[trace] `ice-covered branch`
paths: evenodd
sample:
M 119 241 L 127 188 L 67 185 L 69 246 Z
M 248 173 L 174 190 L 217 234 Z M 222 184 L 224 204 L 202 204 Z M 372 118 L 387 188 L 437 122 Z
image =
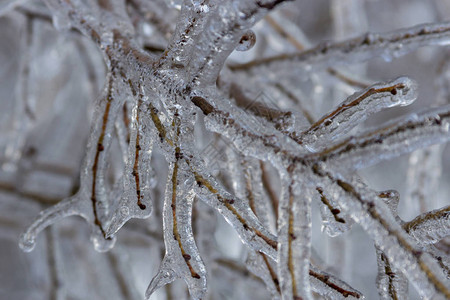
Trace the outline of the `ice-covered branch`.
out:
M 314 174 L 320 178 L 331 188 L 344 197 L 337 197 L 342 208 L 351 213 L 354 220 L 362 226 L 369 236 L 373 239 L 375 243 L 385 254 L 391 264 L 402 271 L 403 273 L 424 297 L 431 297 L 435 294 L 447 297 L 450 297 L 450 288 L 447 281 L 442 275 L 437 264 L 429 254 L 423 252 L 417 245 L 412 238 L 408 236 L 401 226 L 396 221 L 387 207 L 377 195 L 358 182 L 348 180 L 337 174 L 317 165 L 313 170 Z M 344 194 L 350 196 L 345 198 Z
M 202 299 L 206 291 L 206 269 L 201 259 L 193 238 L 191 222 L 192 205 L 195 195 L 192 190 L 187 189 L 183 186 L 186 182 L 184 179 L 187 166 L 185 162 L 175 159 L 170 166 L 169 179 L 167 183 L 163 215 L 164 225 L 164 237 L 166 252 L 158 272 L 152 280 L 146 292 L 146 299 L 149 299 L 153 292 L 160 287 L 169 283 L 179 278 L 183 278 L 188 286 L 190 294 L 193 299 Z M 192 181 L 186 184 L 193 185 Z
M 120 87 L 120 82 L 113 73 L 108 79 L 104 89 L 103 95 L 99 99 L 95 113 L 101 117 L 96 118 L 91 130 L 91 134 L 88 142 L 86 154 L 83 165 L 83 171 L 80 177 L 81 187 L 77 194 L 60 202 L 56 206 L 49 208 L 40 215 L 21 237 L 21 246 L 24 250 L 31 251 L 33 248 L 37 234 L 48 226 L 67 216 L 74 215 L 79 215 L 86 219 L 91 225 L 93 232 L 93 240 L 95 247 L 99 250 L 105 250 L 112 246 L 113 239 L 107 238 L 105 230 L 105 223 L 107 220 L 108 209 L 107 192 L 105 189 L 105 176 L 107 159 L 114 134 L 113 133 L 115 128 L 114 121 L 115 117 L 122 109 L 125 99 L 124 95 L 116 94 Z
M 375 243 L 378 261 L 378 287 L 382 298 L 405 298 L 409 279 L 423 298 L 450 298 L 448 279 L 448 255 L 440 250 L 449 233 L 449 206 L 423 214 L 405 224 L 398 216 L 399 193 L 391 190 L 380 192 L 371 189 L 355 171 L 415 150 L 450 141 L 450 105 L 436 108 L 360 132 L 354 130 L 372 115 L 396 106 L 410 105 L 416 98 L 417 84 L 406 76 L 368 86 L 357 71 L 350 76 L 338 69 L 340 64 L 350 64 L 378 57 L 390 60 L 424 46 L 450 44 L 450 23 L 420 25 L 383 34 L 369 34 L 340 42 L 326 43 L 306 51 L 308 43 L 288 6 L 278 15 L 255 24 L 288 0 L 214 0 L 184 1 L 100 0 L 45 0 L 52 13 L 35 13 L 46 24 L 51 20 L 61 32 L 73 29 L 88 37 L 76 48 L 88 81 L 73 80 L 73 85 L 85 85 L 93 97 L 106 63 L 105 85 L 92 113 L 92 124 L 80 173 L 79 189 L 56 205 L 43 211 L 22 236 L 20 245 L 26 252 L 33 249 L 38 232 L 63 218 L 74 215 L 82 216 L 90 225 L 95 248 L 102 252 L 113 247 L 116 233 L 132 218 L 150 220 L 138 230 L 132 221 L 126 229 L 126 243 L 136 235 L 149 236 L 157 245 L 152 257 L 164 258 L 145 292 L 147 300 L 158 288 L 183 278 L 193 299 L 203 299 L 216 294 L 207 294 L 207 265 L 234 273 L 241 282 L 258 277 L 265 283 L 274 299 L 312 299 L 316 294 L 329 299 L 363 299 L 364 295 L 327 272 L 325 264 L 316 265 L 318 255 L 312 257 L 312 200 L 319 203 L 325 232 L 332 237 L 349 230 L 357 222 Z M 229 243 L 216 232 L 216 215 L 224 218 L 247 248 L 238 247 L 236 255 L 254 276 L 237 264 L 238 259 L 221 259 L 216 244 Z M 220 169 L 215 169 L 203 149 L 213 134 L 226 156 Z M 23 106 L 27 93 L 29 58 L 24 57 L 18 72 L 23 75 L 17 84 L 22 114 L 30 115 Z M 19 172 L 8 177 L 9 181 L 28 182 L 28 169 L 39 165 L 39 158 L 17 161 Z M 232 64 L 223 69 L 227 59 L 243 61 L 231 52 L 249 50 L 254 44 L 258 49 L 244 54 L 255 59 L 246 64 Z M 167 298 L 180 298 L 187 290 L 176 286 L 166 288 Z M 250 96 L 261 90 L 275 101 L 273 106 Z M 36 10 L 23 8 L 19 16 L 28 20 Z M 343 18 L 344 7 L 339 5 L 339 11 L 332 11 L 332 18 Z M 300 53 L 260 57 L 295 49 Z M 336 106 L 332 97 L 347 99 Z M 8 182 L 5 186 L 20 190 L 17 185 Z M 57 102 L 49 111 L 64 106 Z M 91 55 L 95 50 L 100 52 L 97 59 Z M 162 223 L 163 234 L 155 233 Z M 353 6 L 351 14 L 358 14 Z
M 282 193 L 278 210 L 278 276 L 280 279 L 280 288 L 282 297 L 288 299 L 312 299 L 309 278 L 309 264 L 311 241 L 311 200 L 307 190 L 305 192 L 305 185 L 301 185 L 295 182 L 292 172 L 294 168 L 285 171 L 291 174 L 281 174 L 285 178 L 282 184 Z M 295 213 L 300 211 L 302 213 Z
M 434 144 L 443 143 L 450 139 L 450 106 L 445 106 L 440 108 L 430 110 L 420 115 L 413 115 L 399 122 L 392 123 L 384 127 L 367 132 L 355 137 L 351 137 L 340 143 L 311 156 L 322 161 L 327 162 L 337 167 L 347 165 L 355 169 L 360 169 L 397 156 Z
M 404 55 L 421 47 L 431 45 L 448 45 L 450 36 L 450 23 L 441 23 L 439 24 L 429 24 L 419 25 L 406 29 L 402 29 L 387 33 L 369 33 L 354 39 L 341 42 L 321 44 L 315 48 L 299 53 L 281 55 L 259 59 L 243 64 L 229 66 L 233 70 L 245 70 L 250 68 L 275 66 L 277 68 L 289 68 L 296 67 L 309 69 L 318 67 L 325 68 L 337 64 L 361 62 L 376 57 L 381 57 L 389 61 L 397 57 Z
M 446 206 L 446 207 L 428 212 L 418 216 L 414 219 L 404 224 L 403 227 L 409 235 L 415 239 L 418 244 L 424 245 L 429 244 L 433 244 L 450 235 L 450 206 Z
M 414 101 L 416 97 L 416 84 L 411 80 L 407 78 L 399 78 L 390 82 L 373 85 L 362 91 L 356 93 L 349 97 L 330 113 L 327 114 L 318 121 L 313 124 L 307 131 L 300 133 L 298 137 L 293 137 L 300 143 L 307 144 L 309 148 L 316 149 L 318 143 L 320 146 L 320 141 L 332 141 L 340 138 L 371 115 L 385 109 L 396 106 L 403 106 L 408 105 Z

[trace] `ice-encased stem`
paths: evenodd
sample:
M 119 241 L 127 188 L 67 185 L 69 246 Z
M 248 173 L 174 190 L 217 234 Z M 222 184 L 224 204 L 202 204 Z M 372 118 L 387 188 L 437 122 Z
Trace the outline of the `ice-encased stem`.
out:
M 339 195 L 347 195 L 351 197 L 337 197 L 342 208 L 351 213 L 353 219 L 362 226 L 367 233 L 374 241 L 377 247 L 379 247 L 387 257 L 390 264 L 402 271 L 423 297 L 430 298 L 436 294 L 441 296 L 450 297 L 450 289 L 448 281 L 444 278 L 440 272 L 440 268 L 430 255 L 422 251 L 397 222 L 387 206 L 383 202 L 378 195 L 357 182 L 342 178 L 339 174 L 332 172 L 324 167 L 317 165 L 313 168 L 313 172 L 319 180 L 326 184 Z
M 415 100 L 417 87 L 415 82 L 406 77 L 401 77 L 392 81 L 373 85 L 361 91 L 355 93 L 349 97 L 336 108 L 316 122 L 307 130 L 303 132 L 296 138 L 299 142 L 307 144 L 309 148 L 317 148 L 325 141 L 329 142 L 340 138 L 356 126 L 367 119 L 371 115 L 376 113 L 384 109 L 396 106 L 403 106 L 408 105 Z
M 118 87 L 116 79 L 112 74 L 106 82 L 103 94 L 98 100 L 96 109 L 94 113 L 95 118 L 92 126 L 90 135 L 80 177 L 80 188 L 76 195 L 65 199 L 56 205 L 45 210 L 41 214 L 32 224 L 22 236 L 20 244 L 23 250 L 30 251 L 33 249 L 36 236 L 44 229 L 65 217 L 73 215 L 79 215 L 86 219 L 87 222 L 91 224 L 92 232 L 92 240 L 97 251 L 105 251 L 114 245 L 114 239 L 106 236 L 104 225 L 107 220 L 108 208 L 107 194 L 104 181 L 110 145 L 114 136 L 115 120 L 124 103 L 124 99 L 123 95 L 116 94 L 112 91 Z
M 305 186 L 299 184 L 294 181 L 291 174 L 282 174 L 282 193 L 278 210 L 278 253 L 277 262 L 278 276 L 280 283 L 280 288 L 282 299 L 312 299 L 309 280 L 309 264 L 311 236 L 311 206 L 308 194 L 305 190 Z M 289 170 L 285 173 L 291 173 L 293 170 Z
M 380 298 L 380 299 L 385 300 L 393 300 L 406 299 L 408 294 L 408 281 L 402 273 L 397 271 L 392 267 L 387 258 L 380 249 L 377 248 L 376 252 L 377 256 L 378 269 L 377 282 L 377 286 Z
M 401 121 L 394 122 L 379 129 L 372 130 L 355 137 L 351 137 L 336 145 L 330 147 L 316 154 L 311 155 L 311 158 L 317 159 L 328 163 L 336 167 L 343 166 L 348 166 L 353 169 L 358 169 L 370 166 L 382 161 L 434 144 L 443 143 L 450 139 L 450 106 L 438 107 L 418 116 L 414 115 Z
M 116 209 L 111 214 L 109 227 L 105 230 L 107 236 L 110 236 L 118 231 L 126 222 L 132 218 L 137 218 L 144 219 L 149 217 L 152 211 L 152 204 L 150 194 L 150 184 L 152 169 L 150 165 L 153 145 L 153 141 L 149 135 L 143 130 L 144 126 L 142 121 L 147 111 L 142 108 L 145 105 L 143 100 L 144 96 L 140 91 L 134 95 L 136 98 L 135 105 L 132 111 L 131 125 L 129 129 L 129 134 L 130 138 L 128 146 L 128 155 L 125 166 L 123 180 L 123 193 Z
M 199 198 L 216 209 L 235 229 L 243 241 L 250 246 L 253 250 L 267 254 L 271 258 L 276 260 L 277 240 L 258 220 L 252 211 L 247 202 L 233 196 L 221 188 L 212 176 L 205 174 L 200 170 L 194 168 L 193 172 L 197 184 L 195 191 Z
M 163 213 L 164 235 L 164 241 L 166 249 L 165 255 L 157 273 L 150 283 L 146 292 L 146 299 L 149 299 L 153 292 L 157 289 L 173 281 L 178 278 L 182 278 L 188 286 L 190 294 L 193 299 L 202 299 L 206 291 L 206 269 L 201 259 L 193 237 L 191 219 L 193 202 L 195 195 L 189 186 L 186 186 L 185 170 L 189 167 L 183 160 L 175 159 L 169 166 L 169 176 L 166 189 Z M 194 181 L 191 179 L 190 184 Z
M 444 238 L 450 235 L 450 206 L 445 206 L 445 207 L 438 209 L 422 214 L 418 216 L 412 220 L 404 224 L 403 227 L 410 236 L 415 239 L 418 244 L 422 245 L 433 244 L 438 242 Z
M 273 67 L 277 69 L 290 68 L 294 67 L 299 68 L 323 68 L 339 64 L 360 62 L 380 56 L 387 60 L 404 55 L 421 47 L 431 45 L 448 45 L 450 38 L 450 23 L 448 23 L 418 25 L 410 28 L 398 30 L 386 33 L 368 33 L 356 38 L 340 42 L 317 45 L 319 46 L 299 53 L 289 54 L 285 54 L 259 59 L 243 64 L 229 66 L 233 70 L 246 70 L 250 68 L 261 67 Z

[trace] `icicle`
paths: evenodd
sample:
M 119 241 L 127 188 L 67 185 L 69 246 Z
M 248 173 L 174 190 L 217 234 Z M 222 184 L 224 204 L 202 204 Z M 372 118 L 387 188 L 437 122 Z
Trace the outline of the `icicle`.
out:
M 92 231 L 91 239 L 97 251 L 108 251 L 114 244 L 115 238 L 107 238 L 104 226 L 108 216 L 108 209 L 107 194 L 104 181 L 107 164 L 106 164 L 115 126 L 115 120 L 124 103 L 124 99 L 123 95 L 117 94 L 115 88 L 119 89 L 113 75 L 107 81 L 104 91 L 97 104 L 90 136 L 80 178 L 80 188 L 76 195 L 63 200 L 58 204 L 43 211 L 21 237 L 20 246 L 25 251 L 31 251 L 34 247 L 36 236 L 44 229 L 48 226 L 53 224 L 65 217 L 73 215 L 78 215 L 82 217 L 91 225 Z
M 189 187 L 194 183 L 193 178 L 189 179 L 190 175 L 185 174 L 186 164 L 177 158 L 174 162 L 170 163 L 170 167 L 169 178 L 167 184 L 163 214 L 164 226 L 164 240 L 166 248 L 166 253 L 157 274 L 152 280 L 146 292 L 146 299 L 149 299 L 153 292 L 157 289 L 173 281 L 178 278 L 184 279 L 189 289 L 190 294 L 193 299 L 202 299 L 206 291 L 206 269 L 201 259 L 194 241 L 191 224 L 192 206 L 195 195 Z
M 130 131 L 130 140 L 128 150 L 128 156 L 123 178 L 124 191 L 119 202 L 118 207 L 112 214 L 110 224 L 106 230 L 106 236 L 110 236 L 117 232 L 126 222 L 132 218 L 137 218 L 144 219 L 149 217 L 152 211 L 151 196 L 150 197 L 151 187 L 151 181 L 152 168 L 150 164 L 152 151 L 153 142 L 150 136 L 143 131 L 142 116 L 146 111 L 141 111 L 140 107 L 143 106 L 142 99 L 143 95 L 139 95 L 136 105 L 133 109 Z

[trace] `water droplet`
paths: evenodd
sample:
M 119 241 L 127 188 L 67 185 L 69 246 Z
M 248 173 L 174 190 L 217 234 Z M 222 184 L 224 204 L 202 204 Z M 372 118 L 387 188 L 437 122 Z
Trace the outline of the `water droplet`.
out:
M 116 239 L 115 237 L 111 237 L 106 239 L 100 234 L 95 233 L 91 236 L 91 240 L 94 246 L 94 249 L 99 252 L 106 252 L 110 250 L 114 246 Z
M 34 249 L 35 245 L 35 239 L 26 234 L 22 234 L 20 238 L 19 246 L 23 252 L 30 252 Z
M 256 41 L 256 37 L 255 33 L 251 30 L 249 30 L 242 36 L 237 47 L 236 48 L 237 51 L 245 51 L 249 50 L 255 45 Z

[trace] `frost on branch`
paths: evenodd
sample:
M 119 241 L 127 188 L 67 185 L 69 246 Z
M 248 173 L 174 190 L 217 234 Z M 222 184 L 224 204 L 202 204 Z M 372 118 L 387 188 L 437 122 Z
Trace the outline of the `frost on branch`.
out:
M 324 36 L 315 36 L 302 17 L 315 5 L 281 0 L 199 1 L 46 0 L 42 3 L 5 1 L 0 8 L 5 24 L 22 30 L 15 88 L 0 114 L 10 125 L 0 132 L 1 163 L 0 190 L 43 202 L 34 192 L 48 175 L 29 178 L 33 172 L 65 172 L 42 163 L 42 153 L 62 164 L 74 158 L 58 154 L 79 145 L 86 151 L 71 190 L 51 201 L 21 235 L 20 246 L 26 253 L 38 247 L 41 231 L 69 216 L 79 215 L 88 223 L 94 248 L 100 252 L 111 251 L 109 267 L 98 267 L 107 281 L 114 277 L 120 284 L 123 298 L 167 298 L 220 299 L 225 292 L 235 299 L 372 299 L 374 292 L 367 286 L 376 286 L 381 299 L 405 299 L 413 292 L 426 299 L 450 299 L 448 240 L 450 231 L 448 196 L 438 182 L 445 182 L 448 156 L 446 144 L 450 138 L 449 71 L 447 54 L 439 69 L 430 76 L 409 76 L 394 64 L 398 59 L 411 68 L 446 50 L 450 37 L 450 24 L 442 20 L 362 34 L 360 29 L 377 9 L 367 12 L 357 0 L 330 1 L 336 41 L 312 45 Z M 345 270 L 321 258 L 329 241 L 346 240 L 343 252 L 365 249 L 360 240 L 351 236 L 360 230 L 374 242 L 373 252 L 363 254 L 373 260 L 372 271 L 355 257 L 347 258 L 348 270 L 368 269 L 377 282 L 364 285 Z M 390 181 L 391 174 L 380 166 L 379 175 L 363 173 L 367 169 L 394 162 L 410 152 L 408 170 L 395 169 L 395 181 Z M 74 116 L 89 114 L 92 120 L 86 142 L 71 130 L 87 122 L 69 123 Z M 79 59 L 86 78 L 76 80 L 61 71 L 67 61 Z M 87 89 L 93 108 L 79 99 L 80 110 L 76 112 L 73 98 L 89 98 L 75 91 Z M 36 151 L 32 146 L 39 131 L 48 132 Z M 53 268 L 54 282 L 64 281 L 60 266 Z M 65 236 L 52 227 L 51 244 Z M 59 47 L 74 57 L 57 60 Z M 62 295 L 73 286 L 68 283 L 55 290 Z M 417 108 L 430 96 L 433 107 Z M 386 177 L 387 187 L 379 190 L 379 177 Z M 136 258 L 134 251 L 145 243 L 145 251 Z M 125 278 L 127 259 L 135 260 Z M 49 254 L 59 266 L 61 261 L 53 251 Z M 375 60 L 379 57 L 392 62 L 392 66 Z M 41 38 L 56 41 L 42 46 Z M 72 232 L 82 232 L 82 226 L 74 226 Z M 377 64 L 391 71 L 383 74 Z M 45 109 L 54 119 L 46 121 Z M 317 220 L 324 233 L 316 232 Z M 49 186 L 56 190 L 56 177 Z M 67 50 L 71 39 L 76 46 Z M 406 105 L 410 113 L 401 113 Z M 427 86 L 431 80 L 436 88 Z

